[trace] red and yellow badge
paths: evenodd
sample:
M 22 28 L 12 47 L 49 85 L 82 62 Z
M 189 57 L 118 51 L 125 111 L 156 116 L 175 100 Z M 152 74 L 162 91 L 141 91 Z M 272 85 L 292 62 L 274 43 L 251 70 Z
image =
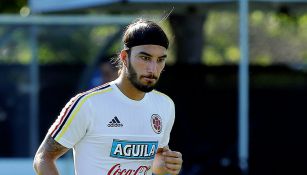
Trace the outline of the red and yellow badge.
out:
M 153 114 L 151 117 L 151 124 L 152 128 L 155 133 L 160 134 L 162 130 L 162 121 L 161 117 L 157 114 Z

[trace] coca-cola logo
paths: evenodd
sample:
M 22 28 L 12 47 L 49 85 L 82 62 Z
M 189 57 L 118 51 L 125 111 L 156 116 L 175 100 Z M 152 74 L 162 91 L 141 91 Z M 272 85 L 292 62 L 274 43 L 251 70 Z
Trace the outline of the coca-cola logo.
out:
M 131 169 L 122 169 L 120 164 L 117 164 L 113 166 L 109 171 L 107 175 L 147 175 L 147 173 L 150 168 L 150 166 L 140 166 L 136 169 L 135 170 Z

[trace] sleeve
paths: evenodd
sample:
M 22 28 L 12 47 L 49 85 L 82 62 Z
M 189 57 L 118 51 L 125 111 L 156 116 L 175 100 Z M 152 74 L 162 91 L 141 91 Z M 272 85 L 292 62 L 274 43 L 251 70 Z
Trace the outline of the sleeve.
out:
M 73 98 L 65 105 L 57 119 L 50 128 L 48 132 L 52 138 L 62 145 L 68 148 L 71 148 L 78 142 L 82 139 L 91 123 L 90 121 L 90 117 L 89 112 L 90 112 L 88 102 L 86 96 L 81 94 L 79 94 Z
M 166 126 L 164 130 L 162 138 L 159 145 L 159 148 L 162 148 L 168 145 L 170 139 L 170 135 L 175 119 L 175 106 L 173 102 L 174 101 L 171 101 L 170 112 L 170 114 L 168 122 L 167 121 Z

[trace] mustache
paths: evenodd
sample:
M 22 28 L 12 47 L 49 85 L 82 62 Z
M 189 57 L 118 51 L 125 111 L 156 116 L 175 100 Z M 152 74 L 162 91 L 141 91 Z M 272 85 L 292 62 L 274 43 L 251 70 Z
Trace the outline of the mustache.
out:
M 144 75 L 140 77 L 143 78 L 148 78 L 157 80 L 158 78 L 158 77 L 152 74 L 150 75 Z

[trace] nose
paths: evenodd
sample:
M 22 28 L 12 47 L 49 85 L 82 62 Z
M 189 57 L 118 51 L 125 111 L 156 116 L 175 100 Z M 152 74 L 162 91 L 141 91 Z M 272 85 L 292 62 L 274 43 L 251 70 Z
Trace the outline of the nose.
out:
M 151 61 L 147 64 L 149 64 L 147 67 L 148 74 L 149 73 L 155 74 L 157 70 L 157 63 L 155 61 Z

